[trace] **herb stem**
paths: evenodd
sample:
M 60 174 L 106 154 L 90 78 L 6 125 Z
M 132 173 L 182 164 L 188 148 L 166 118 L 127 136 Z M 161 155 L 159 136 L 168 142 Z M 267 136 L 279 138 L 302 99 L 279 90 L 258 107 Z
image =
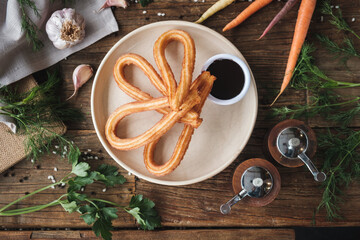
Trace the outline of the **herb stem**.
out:
M 41 205 L 36 206 L 27 208 L 17 209 L 15 209 L 19 211 L 17 211 L 11 210 L 3 212 L 0 212 L 0 216 L 11 216 L 24 214 L 33 212 L 41 210 L 45 208 L 57 205 L 61 204 L 60 203 L 58 199 L 54 201 L 47 204 Z
M 51 202 L 46 204 L 29 207 L 18 209 L 9 210 L 4 212 L 2 211 L 0 211 L 0 216 L 10 216 L 19 215 L 27 213 L 29 213 L 41 210 L 45 208 L 53 206 L 58 205 L 60 204 L 60 200 L 64 197 L 68 195 L 67 194 L 63 194 L 57 199 Z M 15 202 L 11 203 L 9 204 L 15 204 L 13 203 Z M 35 192 L 31 193 L 34 194 L 35 194 Z M 30 194 L 26 195 L 29 196 Z
M 101 199 L 91 198 L 88 200 L 101 202 L 105 203 L 118 207 L 125 209 L 127 207 L 125 207 L 113 202 Z
M 57 185 L 62 182 L 56 182 L 58 183 L 54 183 L 47 186 L 34 191 L 35 192 L 33 192 L 18 199 L 8 204 L 2 208 L 0 209 L 0 213 L 4 211 L 4 210 L 17 203 L 33 195 L 38 193 Z
M 2 208 L 0 210 L 0 215 L 4 210 L 17 203 L 33 195 L 43 191 L 52 187 L 58 185 L 62 183 L 65 183 L 71 179 L 67 179 L 66 178 L 72 173 L 69 173 L 61 180 L 55 183 L 49 185 L 40 189 L 36 190 L 35 191 L 20 198 L 8 204 Z M 60 199 L 65 196 L 63 195 L 58 199 Z M 14 210 L 10 210 L 8 211 L 12 211 Z M 65 179 L 66 179 L 66 181 L 64 181 Z
M 356 83 L 346 82 L 335 80 L 331 78 L 330 78 L 323 74 L 319 74 L 313 67 L 313 64 L 308 60 L 310 59 L 301 59 L 301 61 L 299 61 L 298 66 L 300 65 L 303 60 L 305 60 L 307 66 L 313 74 L 314 74 L 318 77 L 329 82 L 335 83 L 336 84 L 335 86 L 331 86 L 329 87 L 325 86 L 325 88 L 343 88 L 352 87 L 356 87 L 360 86 L 360 83 Z
M 339 170 L 340 167 L 347 157 L 351 154 L 352 154 L 355 149 L 360 145 L 360 141 L 356 143 L 350 150 L 351 151 L 347 151 L 347 152 L 343 158 L 341 160 L 337 166 L 332 170 L 332 174 L 335 174 L 336 171 Z M 360 135 L 360 131 L 359 131 L 355 133 L 354 136 L 358 135 L 359 133 Z
M 314 109 L 319 109 L 325 107 L 334 107 L 348 104 L 359 101 L 360 99 L 360 97 L 356 97 L 356 98 L 343 102 L 340 102 L 332 104 L 320 105 L 315 105 L 309 106 L 305 109 L 307 110 Z M 303 109 L 294 109 L 296 110 L 292 110 L 292 112 L 303 111 Z
M 350 31 L 354 36 L 360 40 L 360 36 L 353 30 L 351 29 Z
M 98 210 L 99 210 L 99 208 L 94 202 L 89 199 L 85 199 L 85 201 L 89 202 L 91 204 Z

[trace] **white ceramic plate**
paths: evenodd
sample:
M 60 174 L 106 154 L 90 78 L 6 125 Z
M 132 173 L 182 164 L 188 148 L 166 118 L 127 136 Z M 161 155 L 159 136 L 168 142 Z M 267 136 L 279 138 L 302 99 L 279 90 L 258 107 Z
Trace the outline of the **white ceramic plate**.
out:
M 119 151 L 111 147 L 105 138 L 104 129 L 108 116 L 119 106 L 134 100 L 119 89 L 113 77 L 113 68 L 117 58 L 126 53 L 136 53 L 142 55 L 157 69 L 152 52 L 154 42 L 164 32 L 171 29 L 179 29 L 187 31 L 194 39 L 196 46 L 196 64 L 194 72 L 194 78 L 200 74 L 200 70 L 207 59 L 216 54 L 225 53 L 233 54 L 245 60 L 243 56 L 234 45 L 220 34 L 204 26 L 184 21 L 164 21 L 147 25 L 137 29 L 125 36 L 115 44 L 103 59 L 96 74 L 92 89 L 91 104 L 92 118 L 96 132 L 103 146 L 115 161 L 128 171 L 143 179 L 159 184 L 170 185 L 184 185 L 199 182 L 214 176 L 230 165 L 243 149 L 251 135 L 256 120 L 258 104 L 256 85 L 253 75 L 250 88 L 244 99 L 234 105 L 226 106 L 217 105 L 208 100 L 204 106 L 201 116 L 204 120 L 201 126 L 196 129 L 187 152 L 181 163 L 171 174 L 161 177 L 150 174 L 145 167 L 143 160 L 143 147 L 132 151 Z M 125 118 L 118 127 L 118 136 L 123 137 L 134 137 L 145 131 L 155 124 L 163 116 L 154 111 L 130 115 Z M 179 123 L 160 140 L 154 157 L 160 161 L 169 159 L 183 126 Z M 126 75 L 134 85 L 156 97 L 160 95 L 143 73 L 135 67 L 131 66 L 126 69 Z M 166 56 L 177 80 L 179 78 L 183 53 L 183 46 L 177 42 L 173 42 L 166 48 Z

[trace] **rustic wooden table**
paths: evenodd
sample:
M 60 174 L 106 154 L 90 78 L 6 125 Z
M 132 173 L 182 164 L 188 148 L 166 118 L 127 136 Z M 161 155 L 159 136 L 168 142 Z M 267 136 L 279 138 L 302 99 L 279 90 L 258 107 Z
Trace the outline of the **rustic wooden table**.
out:
M 259 110 L 255 128 L 251 138 L 244 150 L 232 164 L 221 173 L 203 182 L 191 185 L 177 187 L 157 185 L 137 178 L 121 168 L 120 171 L 128 180 L 123 186 L 109 189 L 104 194 L 100 185 L 85 190 L 90 194 L 96 194 L 125 205 L 133 194 L 143 194 L 154 201 L 161 216 L 163 228 L 158 231 L 150 232 L 138 231 L 134 219 L 126 213 L 122 213 L 115 223 L 114 239 L 137 239 L 141 238 L 160 239 L 187 239 L 191 238 L 222 239 L 242 238 L 247 239 L 295 239 L 294 227 L 311 227 L 314 209 L 320 201 L 322 192 L 306 168 L 285 168 L 273 161 L 281 174 L 282 188 L 276 200 L 268 206 L 260 208 L 248 207 L 242 203 L 237 204 L 230 215 L 224 216 L 219 211 L 220 204 L 231 198 L 233 194 L 231 184 L 232 174 L 238 164 L 247 159 L 255 157 L 265 157 L 262 150 L 265 133 L 278 121 L 265 118 L 270 112 L 268 105 L 280 87 L 291 42 L 297 14 L 296 10 L 291 11 L 262 41 L 255 41 L 271 19 L 284 6 L 284 1 L 275 1 L 235 29 L 222 34 L 222 27 L 248 5 L 247 1 L 237 1 L 208 20 L 204 24 L 227 37 L 242 53 L 248 62 L 255 76 L 259 95 Z M 87 48 L 72 55 L 58 64 L 65 80 L 64 95 L 69 96 L 73 90 L 71 79 L 73 69 L 78 65 L 84 63 L 90 64 L 96 69 L 107 52 L 122 37 L 141 26 L 158 21 L 171 20 L 195 21 L 215 0 L 198 1 L 188 0 L 157 0 L 145 8 L 147 13 L 143 14 L 144 9 L 137 3 L 126 9 L 115 9 L 114 13 L 119 25 L 119 32 L 110 35 Z M 60 206 L 38 212 L 14 217 L 0 217 L 0 239 L 94 238 L 95 236 L 78 214 L 67 214 Z M 0 206 L 8 203 L 23 195 L 48 183 L 47 175 L 54 175 L 57 179 L 70 169 L 70 165 L 53 156 L 46 156 L 36 168 L 28 161 L 23 161 L 0 176 Z M 89 160 L 93 166 L 103 162 L 116 165 L 102 147 L 97 137 L 91 120 L 90 107 L 90 96 L 92 81 L 80 90 L 76 103 L 86 115 L 86 121 L 69 123 L 67 135 L 84 151 L 91 149 L 104 160 Z M 344 203 L 340 205 L 343 219 L 335 222 L 326 221 L 324 210 L 320 212 L 316 218 L 316 226 L 327 227 L 352 226 L 360 226 L 360 184 L 353 183 L 344 193 Z M 345 69 L 323 49 L 316 52 L 317 65 L 329 75 L 339 80 L 359 81 L 360 74 L 359 59 L 349 59 L 348 64 L 349 69 Z M 322 23 L 320 13 L 315 13 L 307 38 L 315 41 L 315 33 L 323 32 L 334 38 L 342 39 L 335 29 L 328 23 L 326 17 Z M 360 0 L 342 1 L 332 1 L 343 9 L 345 17 L 356 31 L 360 32 L 358 20 L 351 22 L 351 18 L 360 19 Z M 289 88 L 278 101 L 276 105 L 281 106 L 297 103 L 303 104 L 310 99 L 305 91 L 296 91 Z M 18 207 L 30 206 L 54 199 L 63 191 L 50 189 L 18 205 Z M 327 122 L 317 119 L 306 122 L 317 131 L 329 126 Z M 346 90 L 349 94 L 359 95 L 358 89 Z M 352 127 L 360 127 L 360 118 L 353 122 Z M 157 12 L 165 12 L 166 16 L 158 16 Z M 321 166 L 321 160 L 317 160 L 316 165 Z M 355 46 L 360 49 L 359 40 Z M 29 179 L 20 182 L 25 176 Z M 57 166 L 57 173 L 52 169 Z

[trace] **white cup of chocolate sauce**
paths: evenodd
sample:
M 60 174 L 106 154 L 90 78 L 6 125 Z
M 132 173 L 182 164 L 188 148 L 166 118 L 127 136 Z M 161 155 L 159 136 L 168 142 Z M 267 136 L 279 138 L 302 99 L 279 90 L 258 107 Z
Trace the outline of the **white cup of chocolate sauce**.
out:
M 250 86 L 251 76 L 249 68 L 243 60 L 236 56 L 229 54 L 220 54 L 213 56 L 206 61 L 201 71 L 208 71 L 217 78 L 209 95 L 208 98 L 215 103 L 221 105 L 230 105 L 240 101 L 246 94 Z

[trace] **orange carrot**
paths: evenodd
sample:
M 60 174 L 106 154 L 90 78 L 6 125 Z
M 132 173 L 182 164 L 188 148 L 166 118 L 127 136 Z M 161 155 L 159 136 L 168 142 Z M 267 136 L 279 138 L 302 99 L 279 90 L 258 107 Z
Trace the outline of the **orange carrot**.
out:
M 223 31 L 226 31 L 235 27 L 240 24 L 253 14 L 274 0 L 257 0 L 251 4 L 244 10 L 234 19 L 224 27 Z
M 316 0 L 302 0 L 299 10 L 293 38 L 288 60 L 282 85 L 281 86 L 280 92 L 273 102 L 270 106 L 272 106 L 284 91 L 290 82 L 294 70 L 297 62 L 298 57 L 301 51 L 301 49 L 306 37 L 310 23 L 316 4 Z

